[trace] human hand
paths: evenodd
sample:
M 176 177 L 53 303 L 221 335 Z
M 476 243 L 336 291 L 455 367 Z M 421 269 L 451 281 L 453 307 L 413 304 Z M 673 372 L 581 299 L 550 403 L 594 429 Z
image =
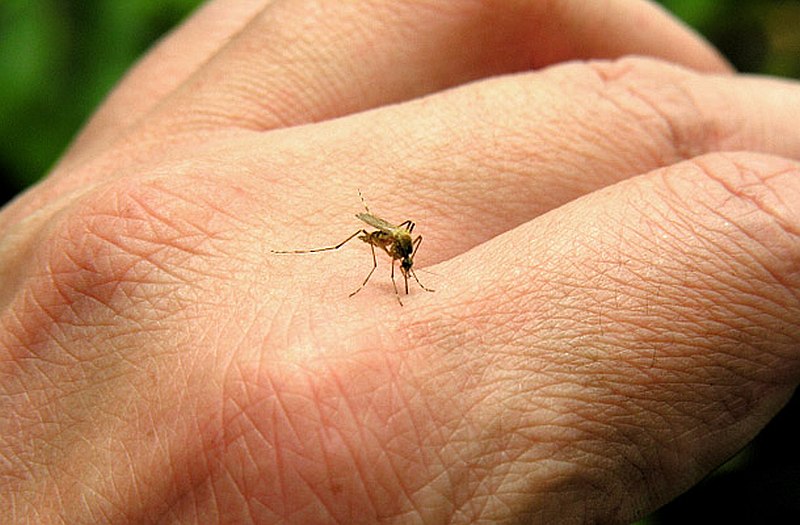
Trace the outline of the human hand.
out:
M 748 441 L 788 398 L 798 380 L 798 217 L 800 140 L 795 125 L 800 90 L 792 83 L 732 76 L 713 52 L 647 4 L 570 2 L 420 4 L 405 2 L 253 2 L 212 2 L 150 55 L 117 90 L 48 179 L 4 210 L 0 220 L 0 346 L 2 354 L 0 458 L 3 514 L 21 522 L 446 522 L 624 522 L 650 511 L 690 485 Z M 385 257 L 367 288 L 347 299 L 373 264 L 366 245 L 313 256 L 274 255 L 269 251 L 330 245 L 358 228 L 358 187 L 364 191 L 374 213 L 392 221 L 413 220 L 426 239 L 414 263 L 432 294 L 415 289 L 397 305 Z M 649 59 L 567 62 L 571 59 L 617 58 L 635 52 L 680 63 L 692 70 Z

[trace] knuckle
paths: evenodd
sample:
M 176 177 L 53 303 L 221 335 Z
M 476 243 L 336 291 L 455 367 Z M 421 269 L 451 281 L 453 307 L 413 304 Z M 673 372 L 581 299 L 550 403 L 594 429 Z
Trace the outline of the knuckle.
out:
M 714 215 L 728 226 L 728 238 L 744 243 L 741 248 L 754 260 L 767 268 L 770 276 L 795 289 L 800 285 L 800 281 L 788 282 L 792 277 L 800 277 L 800 215 L 797 204 L 800 200 L 800 164 L 792 160 L 752 153 L 719 153 L 696 158 L 692 163 L 715 190 L 711 195 Z
M 766 375 L 760 378 L 767 382 L 784 381 L 794 376 L 800 363 L 796 351 L 800 333 L 797 317 L 800 312 L 800 205 L 800 164 L 791 160 L 759 154 L 742 152 L 710 154 L 668 170 L 663 178 L 667 201 L 674 218 L 673 235 L 681 238 L 678 243 L 694 262 L 690 272 L 696 276 L 693 287 L 704 294 L 719 316 L 728 319 L 726 331 L 732 339 L 731 345 L 742 358 L 739 362 L 745 370 L 752 370 L 753 361 L 758 361 Z M 775 374 L 776 367 L 786 374 L 783 378 Z
M 100 305 L 123 318 L 133 307 L 144 305 L 164 313 L 174 311 L 176 292 L 198 286 L 207 275 L 208 259 L 218 256 L 219 225 L 214 224 L 215 215 L 207 200 L 197 201 L 199 188 L 179 187 L 165 179 L 148 178 L 144 179 L 114 181 L 90 192 L 78 200 L 56 221 L 44 246 L 41 272 L 55 294 L 55 303 L 68 303 L 70 315 L 76 315 L 76 309 L 85 308 L 94 313 Z
M 663 164 L 690 158 L 711 150 L 717 150 L 733 132 L 725 127 L 718 115 L 727 113 L 729 109 L 719 114 L 719 109 L 727 104 L 722 93 L 716 93 L 714 101 L 702 96 L 703 90 L 698 88 L 696 74 L 678 66 L 643 57 L 626 57 L 615 61 L 591 62 L 587 65 L 599 79 L 599 96 L 608 101 L 621 111 L 626 119 L 633 117 L 633 121 L 650 138 L 652 151 L 661 157 L 668 157 L 667 152 L 671 152 L 670 158 L 663 158 Z
M 710 200 L 707 204 L 715 217 L 725 220 L 727 224 L 735 227 L 726 230 L 730 236 L 736 236 L 749 241 L 755 241 L 759 248 L 777 260 L 796 263 L 800 255 L 800 214 L 796 203 L 800 200 L 800 164 L 792 160 L 760 154 L 743 152 L 710 154 L 696 158 L 690 164 L 696 173 L 700 175 L 699 185 L 702 190 L 705 186 L 709 191 L 689 194 L 693 189 L 692 183 L 676 190 L 675 194 L 689 199 Z M 792 273 L 796 273 L 797 267 L 785 267 Z

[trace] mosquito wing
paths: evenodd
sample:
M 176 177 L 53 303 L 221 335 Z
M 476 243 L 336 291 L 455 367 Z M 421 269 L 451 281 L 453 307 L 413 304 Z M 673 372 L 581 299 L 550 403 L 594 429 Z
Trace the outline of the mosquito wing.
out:
M 391 233 L 396 230 L 397 230 L 397 226 L 390 223 L 369 213 L 357 213 L 356 217 L 369 225 L 382 231 L 386 233 Z

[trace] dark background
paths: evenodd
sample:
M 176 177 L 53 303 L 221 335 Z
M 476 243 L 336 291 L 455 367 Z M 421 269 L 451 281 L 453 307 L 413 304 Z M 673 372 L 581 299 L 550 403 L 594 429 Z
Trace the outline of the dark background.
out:
M 0 205 L 43 176 L 115 82 L 150 45 L 200 4 L 200 0 L 0 0 Z M 785 523 L 800 519 L 800 435 L 792 423 L 800 421 L 800 396 L 795 395 L 793 401 L 748 447 L 695 488 L 640 523 L 654 524 L 717 523 Z M 713 42 L 740 71 L 800 79 L 800 2 L 770 0 L 664 0 L 660 2 Z

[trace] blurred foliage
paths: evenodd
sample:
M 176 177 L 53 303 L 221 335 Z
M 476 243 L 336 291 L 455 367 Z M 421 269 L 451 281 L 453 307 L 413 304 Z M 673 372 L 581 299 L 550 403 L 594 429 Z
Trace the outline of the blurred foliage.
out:
M 149 46 L 202 2 L 195 0 L 0 0 L 0 203 L 44 174 L 116 81 Z M 748 523 L 782 522 L 781 516 L 800 516 L 800 455 L 792 422 L 800 413 L 800 402 L 796 395 L 790 407 L 783 411 L 748 448 L 704 482 L 657 513 L 641 522 L 650 524 L 731 522 Z M 662 0 L 663 5 L 712 41 L 739 70 L 800 78 L 800 2 L 769 0 Z
M 0 184 L 8 196 L 35 181 L 47 171 L 94 109 L 114 84 L 138 57 L 159 37 L 175 25 L 195 7 L 200 4 L 200 0 L 0 0 Z
M 662 4 L 670 11 L 692 26 L 713 43 L 741 71 L 796 78 L 800 78 L 800 2 L 794 1 L 741 0 L 724 2 L 716 0 L 662 0 Z

